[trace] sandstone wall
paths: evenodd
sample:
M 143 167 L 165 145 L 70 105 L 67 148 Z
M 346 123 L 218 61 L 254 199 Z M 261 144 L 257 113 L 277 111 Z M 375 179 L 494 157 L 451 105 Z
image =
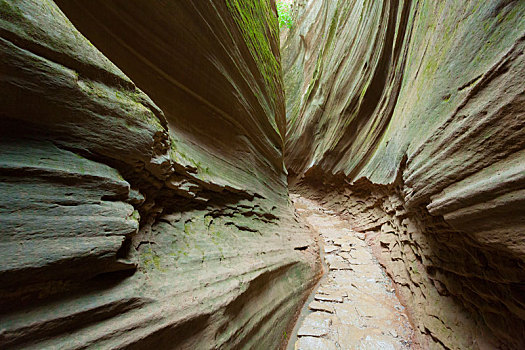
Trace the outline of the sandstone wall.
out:
M 381 258 L 412 310 L 415 324 L 431 346 L 458 349 L 491 347 L 522 348 L 525 341 L 525 319 L 523 293 L 525 253 L 524 227 L 525 149 L 525 3 L 521 1 L 315 1 L 298 1 L 296 8 L 297 25 L 282 36 L 283 69 L 286 87 L 288 128 L 286 143 L 286 163 L 293 178 L 317 183 L 335 181 L 334 196 L 343 196 L 336 201 L 358 229 L 380 235 L 375 241 L 382 246 Z
M 0 348 L 146 348 L 231 349 L 258 346 L 275 349 L 281 343 L 302 297 L 315 280 L 319 269 L 313 240 L 294 217 L 287 196 L 285 171 L 283 166 L 284 104 L 278 47 L 278 26 L 271 1 L 242 2 L 238 1 L 69 1 L 0 0 L 0 230 L 0 250 L 3 260 L 0 269 Z

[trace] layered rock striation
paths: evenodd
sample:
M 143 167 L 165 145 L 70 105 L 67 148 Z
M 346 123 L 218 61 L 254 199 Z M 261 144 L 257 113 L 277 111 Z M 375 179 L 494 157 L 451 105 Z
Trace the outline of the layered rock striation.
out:
M 0 251 L 4 259 L 0 267 L 0 348 L 170 348 L 205 349 L 278 348 L 286 339 L 299 305 L 316 281 L 320 270 L 316 242 L 294 213 L 288 197 L 287 180 L 295 184 L 294 190 L 338 212 L 375 244 L 375 253 L 397 286 L 397 293 L 407 307 L 422 347 L 452 349 L 525 348 L 525 240 L 523 234 L 525 226 L 525 2 L 517 0 L 477 1 L 390 1 L 296 0 L 294 7 L 295 23 L 279 35 L 274 0 L 102 1 L 0 0 Z
M 229 349 L 253 347 L 277 348 L 284 338 L 300 302 L 318 275 L 319 267 L 314 240 L 295 217 L 288 199 L 282 149 L 285 129 L 284 102 L 278 44 L 278 26 L 273 1 L 184 1 L 152 3 L 148 1 L 68 1 L 0 0 L 0 144 L 0 249 L 3 259 L 0 275 L 0 348 L 154 348 Z
M 524 256 L 525 120 L 525 4 L 520 1 L 316 1 L 296 1 L 296 26 L 282 34 L 281 50 L 285 83 L 288 125 L 285 160 L 293 180 L 301 182 L 321 199 L 346 215 L 356 228 L 376 238 L 378 254 L 412 313 L 412 319 L 421 336 L 421 343 L 433 348 L 461 349 L 470 348 L 521 348 L 525 345 Z

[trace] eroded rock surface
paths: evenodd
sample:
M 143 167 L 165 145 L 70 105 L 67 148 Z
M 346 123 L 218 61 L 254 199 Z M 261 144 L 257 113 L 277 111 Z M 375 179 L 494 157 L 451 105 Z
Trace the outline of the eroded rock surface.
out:
M 348 220 L 353 230 L 368 240 L 391 278 L 415 328 L 417 340 L 423 347 L 453 349 L 524 348 L 525 213 L 525 2 L 519 0 L 463 1 L 297 0 L 294 7 L 295 24 L 281 34 L 281 51 L 274 0 L 157 1 L 0 0 L 0 251 L 4 260 L 0 268 L 0 348 L 91 348 L 274 349 L 283 344 L 300 305 L 320 275 L 318 248 L 308 229 L 297 218 L 288 197 L 287 170 L 298 194 L 316 197 L 324 207 Z M 349 273 L 369 259 L 368 253 L 354 253 L 351 238 L 337 237 L 324 247 L 334 273 Z M 335 321 L 331 315 L 328 323 L 317 319 L 301 338 L 310 346 L 331 348 Z M 337 315 L 349 292 L 320 293 L 311 306 L 318 314 Z M 376 346 L 384 340 L 371 335 L 360 346 Z
M 298 223 L 287 198 L 286 177 L 283 165 L 284 105 L 278 46 L 278 26 L 271 1 L 179 1 L 171 2 L 129 1 L 75 1 L 1 0 L 0 5 L 0 192 L 0 250 L 3 260 L 0 271 L 0 347 L 45 349 L 112 348 L 142 349 L 277 348 L 284 339 L 298 306 L 318 274 L 317 249 L 307 230 Z
M 295 9 L 296 26 L 282 34 L 281 46 L 287 101 L 288 127 L 286 142 L 286 163 L 294 181 L 301 180 L 314 192 L 321 190 L 320 200 L 332 205 L 331 209 L 346 215 L 356 230 L 376 236 L 377 252 L 389 273 L 398 284 L 421 336 L 421 343 L 436 348 L 523 348 L 525 344 L 525 307 L 523 301 L 525 229 L 524 205 L 525 91 L 525 3 L 521 1 L 342 1 L 314 0 L 297 2 Z
M 297 331 L 298 338 L 293 347 L 289 343 L 289 348 L 300 350 L 329 349 L 416 349 L 413 339 L 413 331 L 403 307 L 394 293 L 392 282 L 385 274 L 377 261 L 372 255 L 364 235 L 349 228 L 348 223 L 336 216 L 334 212 L 325 209 L 316 202 L 297 195 L 290 195 L 300 215 L 318 235 L 325 252 L 324 257 L 328 270 L 315 291 L 313 299 L 307 306 L 311 311 L 303 319 L 299 319 L 300 324 Z

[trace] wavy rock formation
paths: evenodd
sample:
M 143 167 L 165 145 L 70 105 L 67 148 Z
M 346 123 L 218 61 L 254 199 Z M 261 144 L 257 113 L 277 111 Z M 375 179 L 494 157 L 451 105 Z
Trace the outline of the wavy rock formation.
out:
M 525 195 L 525 3 L 521 1 L 340 1 L 315 0 L 295 2 L 296 25 L 283 33 L 281 40 L 288 120 L 285 161 L 294 181 L 302 182 L 298 191 L 313 192 L 326 203 L 348 217 L 357 229 L 376 237 L 378 254 L 412 313 L 412 320 L 421 333 L 421 343 L 433 348 L 459 349 L 496 347 L 513 349 L 525 347 L 525 249 Z
M 99 348 L 108 349 L 276 349 L 283 346 L 302 303 L 321 272 L 316 239 L 294 212 L 288 194 L 288 180 L 304 196 L 313 198 L 348 220 L 355 231 L 365 232 L 385 270 L 396 283 L 398 297 L 406 305 L 422 348 L 451 349 L 525 349 L 525 2 L 520 0 L 405 0 L 295 0 L 292 28 L 279 32 L 275 0 L 186 0 L 182 1 L 118 0 L 0 0 L 0 253 L 0 348 L 59 349 Z
M 0 188 L 0 248 L 3 259 L 0 275 L 0 348 L 154 348 L 229 349 L 253 347 L 276 348 L 284 339 L 300 303 L 319 273 L 317 247 L 305 227 L 296 220 L 288 200 L 282 151 L 285 126 L 284 99 L 280 69 L 277 22 L 272 1 L 181 1 L 152 3 L 148 1 L 65 1 L 1 0 L 0 5 L 0 86 L 1 105 Z

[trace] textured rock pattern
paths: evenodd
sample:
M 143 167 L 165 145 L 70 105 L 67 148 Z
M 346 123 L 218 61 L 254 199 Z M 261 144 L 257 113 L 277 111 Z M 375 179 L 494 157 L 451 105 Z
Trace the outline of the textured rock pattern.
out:
M 0 348 L 177 348 L 200 349 L 275 348 L 283 342 L 298 305 L 315 282 L 319 269 L 315 242 L 295 216 L 287 197 L 285 161 L 293 179 L 316 185 L 327 205 L 347 216 L 356 230 L 366 232 L 408 307 L 423 344 L 433 348 L 525 348 L 524 266 L 525 110 L 525 2 L 517 0 L 477 1 L 389 1 L 297 0 L 295 25 L 281 36 L 286 101 L 283 92 L 275 6 L 273 0 L 103 1 L 0 0 L 0 251 L 4 259 L 0 272 Z
M 363 234 L 350 229 L 348 223 L 336 216 L 333 211 L 326 210 L 314 201 L 290 194 L 298 213 L 319 235 L 323 246 L 324 256 L 328 271 L 323 277 L 314 293 L 313 300 L 306 306 L 311 310 L 300 323 L 297 333 L 298 339 L 293 346 L 297 350 L 338 349 L 418 349 L 417 345 L 413 344 L 413 332 L 403 308 L 394 292 L 391 280 L 387 277 L 379 264 L 372 254 Z
M 419 342 L 423 347 L 440 349 L 493 348 L 513 349 L 522 347 L 524 322 L 521 316 L 521 283 L 524 273 L 519 267 L 522 262 L 511 255 L 502 253 L 498 246 L 481 245 L 469 235 L 456 229 L 439 217 L 431 216 L 427 210 L 409 210 L 400 193 L 400 186 L 374 185 L 367 181 L 360 181 L 351 186 L 342 184 L 323 185 L 319 183 L 303 184 L 294 190 L 319 200 L 326 207 L 348 220 L 354 230 L 367 234 L 367 240 L 373 245 L 375 254 L 396 285 L 397 293 L 407 308 L 411 321 L 419 332 Z
M 211 178 L 216 183 L 220 181 L 237 189 L 249 188 L 261 194 L 271 195 L 273 191 L 281 195 L 287 182 L 283 169 L 282 152 L 285 124 L 284 99 L 280 69 L 278 28 L 272 3 L 268 0 L 246 2 L 237 0 L 219 1 L 165 1 L 154 7 L 149 0 L 125 1 L 56 1 L 78 28 L 110 59 L 126 72 L 129 77 L 151 97 L 164 113 L 170 128 L 172 157 L 179 162 L 196 168 L 198 176 L 203 179 Z
M 316 183 L 333 181 L 339 188 L 334 200 L 359 230 L 377 234 L 382 247 L 381 259 L 400 287 L 420 333 L 428 336 L 430 346 L 461 349 L 490 347 L 521 348 L 525 346 L 524 265 L 525 111 L 525 3 L 521 1 L 315 1 L 298 1 L 296 27 L 282 35 L 283 70 L 287 92 L 288 124 L 285 159 L 295 180 L 303 177 Z
M 149 1 L 83 2 L 53 1 L 1 0 L 0 5 L 0 219 L 2 264 L 0 270 L 0 348 L 124 348 L 229 349 L 253 347 L 276 348 L 282 341 L 301 300 L 316 278 L 319 269 L 314 241 L 296 219 L 286 196 L 286 177 L 283 165 L 284 104 L 278 54 L 277 21 L 272 12 L 273 2 L 202 1 L 160 2 L 154 5 Z
M 364 176 L 376 183 L 392 183 L 404 157 L 408 158 L 405 178 L 412 191 L 410 200 L 416 202 L 430 195 L 428 186 L 437 191 L 487 166 L 507 157 L 523 148 L 523 45 L 525 5 L 520 1 L 493 1 L 485 3 L 477 1 L 357 1 L 353 2 L 316 0 L 307 2 L 299 1 L 296 9 L 298 20 L 293 30 L 282 35 L 283 69 L 286 83 L 288 112 L 287 165 L 290 170 L 299 175 L 316 169 L 357 179 Z

